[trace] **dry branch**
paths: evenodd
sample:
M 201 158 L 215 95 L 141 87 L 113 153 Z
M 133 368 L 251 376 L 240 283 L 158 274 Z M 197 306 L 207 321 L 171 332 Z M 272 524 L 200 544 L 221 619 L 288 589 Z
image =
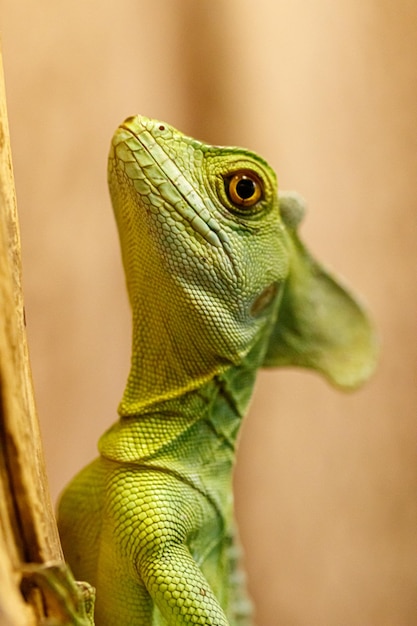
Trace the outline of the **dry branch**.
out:
M 63 559 L 47 483 L 37 416 L 35 406 L 24 319 L 24 309 L 21 282 L 21 267 L 20 240 L 10 146 L 4 81 L 0 55 L 0 623 L 4 626 L 28 626 L 40 622 L 42 610 L 36 585 L 26 587 L 29 591 L 25 603 L 20 588 L 22 572 L 28 564 L 44 564 L 51 561 L 62 563 Z

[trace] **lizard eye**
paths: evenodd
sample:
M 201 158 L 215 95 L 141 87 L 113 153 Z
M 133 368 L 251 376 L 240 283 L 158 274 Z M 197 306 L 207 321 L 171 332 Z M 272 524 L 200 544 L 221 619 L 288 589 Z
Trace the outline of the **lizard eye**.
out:
M 257 175 L 253 172 L 247 171 L 235 172 L 231 177 L 226 180 L 226 190 L 232 203 L 239 207 L 250 207 L 257 203 L 261 198 L 263 194 L 263 189 L 261 181 Z

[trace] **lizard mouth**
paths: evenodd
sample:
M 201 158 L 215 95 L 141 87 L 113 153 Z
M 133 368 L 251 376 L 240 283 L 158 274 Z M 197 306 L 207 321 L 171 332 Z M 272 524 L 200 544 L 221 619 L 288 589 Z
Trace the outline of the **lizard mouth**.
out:
M 138 162 L 138 168 L 145 176 L 148 181 L 156 186 L 162 198 L 172 206 L 207 242 L 216 247 L 224 249 L 227 255 L 231 258 L 231 246 L 229 238 L 220 224 L 213 218 L 201 197 L 159 142 L 158 137 L 172 137 L 172 131 L 170 127 L 162 123 L 157 123 L 140 115 L 129 117 L 120 125 L 119 129 L 129 132 L 138 143 L 143 151 L 149 156 L 156 168 L 142 167 Z M 136 157 L 132 149 L 131 150 L 132 156 Z

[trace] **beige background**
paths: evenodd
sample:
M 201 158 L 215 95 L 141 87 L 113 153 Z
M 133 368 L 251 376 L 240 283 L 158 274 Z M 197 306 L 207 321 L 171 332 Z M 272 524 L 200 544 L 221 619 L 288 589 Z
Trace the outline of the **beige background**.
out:
M 112 131 L 124 117 L 139 112 L 165 120 L 206 141 L 244 145 L 258 151 L 277 169 L 282 189 L 297 188 L 308 200 L 310 208 L 302 233 L 318 257 L 345 276 L 366 299 L 377 323 L 383 346 L 378 373 L 362 391 L 348 397 L 330 389 L 319 377 L 303 372 L 286 371 L 262 373 L 242 439 L 236 480 L 238 513 L 259 626 L 405 626 L 417 624 L 416 325 L 417 275 L 416 259 L 417 79 L 417 3 L 412 0 L 228 0 L 117 0 L 0 0 L 0 24 L 6 74 L 15 170 L 22 232 L 27 321 L 38 405 L 54 497 L 77 469 L 94 456 L 97 437 L 114 419 L 128 369 L 130 324 L 116 234 L 106 188 L 106 156 Z

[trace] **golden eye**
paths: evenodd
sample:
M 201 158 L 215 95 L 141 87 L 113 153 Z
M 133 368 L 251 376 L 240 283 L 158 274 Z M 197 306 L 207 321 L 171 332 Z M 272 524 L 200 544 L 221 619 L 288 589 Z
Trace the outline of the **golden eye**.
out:
M 226 189 L 230 199 L 235 206 L 246 207 L 250 207 L 257 203 L 261 199 L 263 191 L 261 182 L 257 175 L 252 172 L 235 172 L 226 182 Z

